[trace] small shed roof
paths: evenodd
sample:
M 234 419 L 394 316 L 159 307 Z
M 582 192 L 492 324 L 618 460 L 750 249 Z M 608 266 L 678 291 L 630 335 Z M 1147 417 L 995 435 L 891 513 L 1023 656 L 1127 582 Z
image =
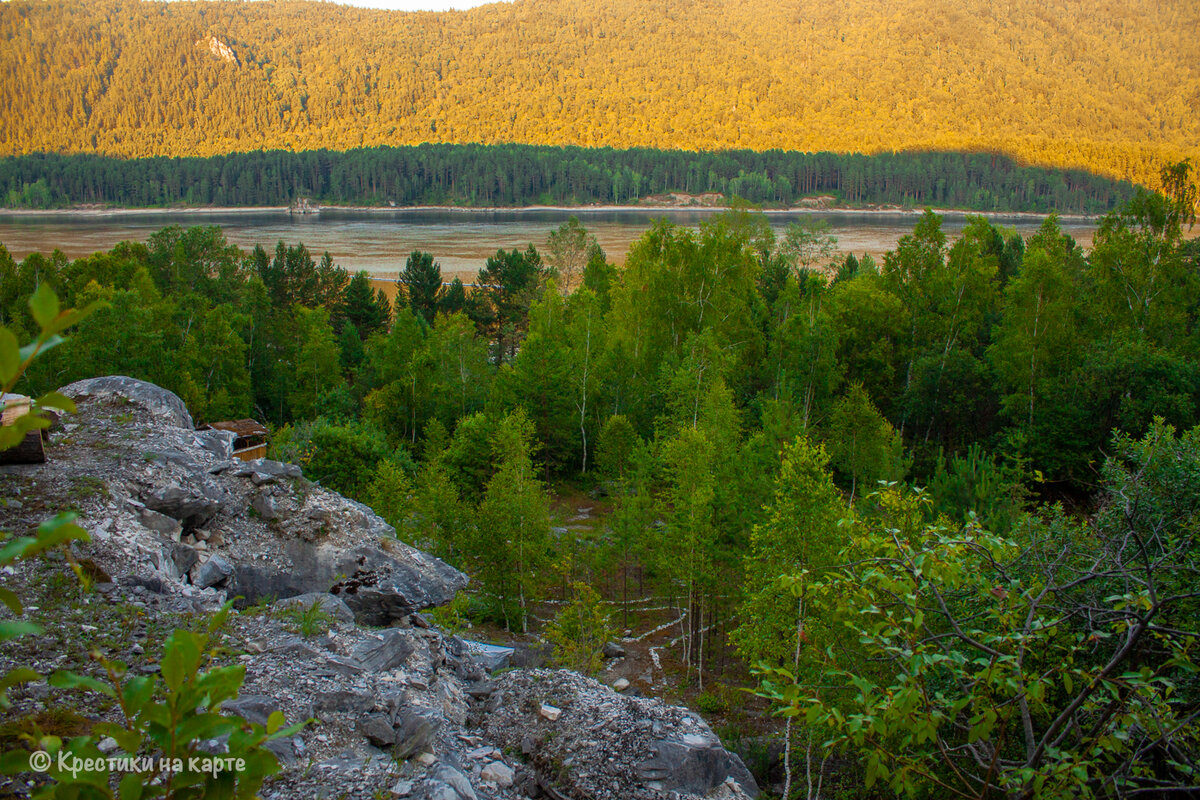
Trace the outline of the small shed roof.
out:
M 238 438 L 263 437 L 268 435 L 268 429 L 260 423 L 252 419 L 241 419 L 237 420 L 212 422 L 204 425 L 199 429 L 213 429 L 233 432 Z

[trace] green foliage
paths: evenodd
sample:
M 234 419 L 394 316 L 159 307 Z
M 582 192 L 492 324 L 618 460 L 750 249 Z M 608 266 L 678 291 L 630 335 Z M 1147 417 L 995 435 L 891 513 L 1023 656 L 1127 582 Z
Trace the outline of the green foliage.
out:
M 532 422 L 518 409 L 505 416 L 496 428 L 490 441 L 498 467 L 488 482 L 478 510 L 478 528 L 470 543 L 470 561 L 485 590 L 494 597 L 506 626 L 512 628 L 515 621 L 524 633 L 527 629 L 529 604 L 544 576 L 543 568 L 548 560 L 550 525 L 548 500 L 542 485 L 535 476 L 532 459 L 534 442 Z
M 457 635 L 471 626 L 472 598 L 466 592 L 458 591 L 449 603 L 430 609 L 429 614 L 435 625 L 448 635 Z
M 600 433 L 596 454 L 597 465 L 602 475 L 615 482 L 623 481 L 640 441 L 634 428 L 624 415 L 614 414 L 605 421 Z
M 377 462 L 373 474 L 364 488 L 361 500 L 368 505 L 389 524 L 393 526 L 401 538 L 408 540 L 410 531 L 410 518 L 415 507 L 414 488 L 411 472 L 395 460 L 386 458 Z
M 341 383 L 340 353 L 328 312 L 320 307 L 311 309 L 297 305 L 295 309 L 295 324 L 298 330 L 298 338 L 295 353 L 295 381 L 288 395 L 288 399 L 293 413 L 298 419 L 313 419 L 323 414 L 325 405 Z
M 493 473 L 493 437 L 500 422 L 490 414 L 478 413 L 460 419 L 441 461 L 464 495 L 473 498 L 480 496 Z
M 595 238 L 588 233 L 577 217 L 573 216 L 549 234 L 546 247 L 548 253 L 547 264 L 556 271 L 563 290 L 568 292 L 575 287 L 584 276 L 586 268 L 596 260 L 603 262 L 604 255 Z
M 789 583 L 794 594 L 808 598 L 811 617 L 844 626 L 848 642 L 826 652 L 804 650 L 802 659 L 825 670 L 823 688 L 796 681 L 792 671 L 764 667 L 762 693 L 820 732 L 826 748 L 846 749 L 862 760 L 867 787 L 882 783 L 895 793 L 916 797 L 931 791 L 967 798 L 991 791 L 1049 797 L 1122 796 L 1140 790 L 1192 784 L 1195 773 L 1189 762 L 1200 743 L 1200 732 L 1189 715 L 1195 696 L 1195 608 L 1191 591 L 1178 578 L 1196 567 L 1192 548 L 1176 546 L 1194 527 L 1194 481 L 1182 502 L 1191 512 L 1130 516 L 1131 509 L 1177 507 L 1170 487 L 1197 465 L 1197 431 L 1177 440 L 1171 429 L 1160 425 L 1142 441 L 1118 440 L 1118 447 L 1130 463 L 1109 462 L 1106 490 L 1116 513 L 1091 525 L 1070 522 L 1060 515 L 1023 521 L 1012 538 L 999 537 L 970 520 L 964 526 L 918 522 L 927 499 L 889 489 L 876 499 L 881 514 L 857 522 L 843 559 L 849 566 L 816 580 L 800 574 Z
M 350 279 L 342 295 L 339 311 L 339 317 L 355 329 L 362 340 L 374 333 L 386 329 L 391 317 L 391 306 L 383 292 L 372 292 L 369 274 L 362 270 Z
M 526 250 L 498 251 L 495 256 L 488 258 L 476 279 L 477 288 L 470 298 L 471 315 L 479 328 L 493 340 L 495 360 L 498 364 L 512 357 L 525 331 L 531 305 L 538 296 L 548 272 L 537 250 L 530 244 Z
M 927 487 L 933 512 L 965 524 L 971 516 L 978 517 L 983 526 L 1002 535 L 1008 535 L 1023 512 L 1025 496 L 1021 472 L 1018 465 L 1002 463 L 997 456 L 985 453 L 979 445 L 971 445 L 965 454 L 952 456 L 948 461 L 941 456 Z
M 295 735 L 305 723 L 285 727 L 284 714 L 274 711 L 265 727 L 219 713 L 222 703 L 236 698 L 245 676 L 245 665 L 219 666 L 214 665 L 213 639 L 232 608 L 228 603 L 200 633 L 177 629 L 165 642 L 160 675 L 131 674 L 126 665 L 96 656 L 105 677 L 101 679 L 59 671 L 50 676 L 49 684 L 56 689 L 96 692 L 110 699 L 120 711 L 121 721 L 95 723 L 90 734 L 63 741 L 60 737 L 36 732 L 28 737 L 31 745 L 50 754 L 49 785 L 37 796 L 49 798 L 90 797 L 132 798 L 159 797 L 176 799 L 213 797 L 254 798 L 264 779 L 280 770 L 275 756 L 263 746 L 271 741 Z M 154 756 L 138 759 L 138 768 L 118 773 L 110 770 L 108 758 L 97 747 L 103 737 L 115 739 L 121 752 L 133 757 L 149 753 Z M 28 770 L 30 756 L 22 750 L 4 755 L 2 772 L 11 775 Z M 227 750 L 216 756 L 205 746 L 207 741 L 224 737 Z M 111 790 L 115 778 L 118 790 Z
M 303 466 L 308 478 L 349 497 L 363 499 L 374 496 L 387 508 L 400 509 L 400 492 L 395 471 L 387 471 L 380 477 L 380 469 L 386 462 L 407 475 L 415 472 L 415 466 L 404 448 L 390 449 L 378 431 L 363 423 L 340 425 L 320 418 L 312 422 L 286 426 L 276 432 L 272 444 L 271 457 Z
M 831 260 L 837 249 L 837 238 L 830 233 L 831 228 L 828 222 L 815 222 L 805 221 L 790 223 L 787 228 L 784 239 L 780 248 L 784 257 L 793 269 L 804 272 L 826 266 Z
M 873 405 L 860 384 L 852 383 L 846 395 L 835 403 L 829 423 L 828 436 L 831 457 L 838 469 L 851 478 L 851 502 L 861 481 L 870 485 L 881 480 L 899 480 L 905 471 L 903 445 L 899 435 Z
M 1134 185 L 1077 170 L 1063 171 L 1017 163 L 995 153 L 908 151 L 872 155 L 738 150 L 658 150 L 540 146 L 424 144 L 420 146 L 355 148 L 346 150 L 240 152 L 197 158 L 129 160 L 98 155 L 46 153 L 0 159 L 0 194 L 6 207 L 102 203 L 123 207 L 163 206 L 184 203 L 199 206 L 272 205 L 284 197 L 309 197 L 327 205 L 378 205 L 390 200 L 402 205 L 521 206 L 546 201 L 556 204 L 627 204 L 641 197 L 680 191 L 737 194 L 753 202 L 794 203 L 809 191 L 836 195 L 848 204 L 904 204 L 945 208 L 1102 214 L 1134 196 Z M 799 175 L 807 191 L 790 182 Z M 270 171 L 280 182 L 261 180 Z
M 767 519 L 755 527 L 750 538 L 750 549 L 745 561 L 747 597 L 740 610 L 741 624 L 729 635 L 740 654 L 751 663 L 764 661 L 776 666 L 791 665 L 803 642 L 819 642 L 822 636 L 815 631 L 822 625 L 809 623 L 806 631 L 798 616 L 797 601 L 780 578 L 802 572 L 817 578 L 837 565 L 839 554 L 847 541 L 846 529 L 839 524 L 846 512 L 841 496 L 834 485 L 828 467 L 829 458 L 823 446 L 801 436 L 785 447 L 782 454 L 782 465 L 775 483 L 774 498 L 767 510 Z
M 474 505 L 462 498 L 458 485 L 440 459 L 427 457 L 418 472 L 415 502 L 415 538 L 423 548 L 454 564 L 462 564 L 462 560 L 471 550 L 476 518 Z
M 547 625 L 544 633 L 545 639 L 553 645 L 553 659 L 557 665 L 592 676 L 599 671 L 603 663 L 602 648 L 614 635 L 609 614 L 603 605 L 600 595 L 589 585 L 579 582 L 571 584 L 572 599 Z
M 429 252 L 414 251 L 407 259 L 406 264 L 397 281 L 400 297 L 408 306 L 410 310 L 424 320 L 427 325 L 432 325 L 445 294 L 440 266 Z
M 285 609 L 281 614 L 285 620 L 289 622 L 293 630 L 305 638 L 309 638 L 326 633 L 335 621 L 335 617 L 325 611 L 319 599 L 307 606 L 294 605 Z

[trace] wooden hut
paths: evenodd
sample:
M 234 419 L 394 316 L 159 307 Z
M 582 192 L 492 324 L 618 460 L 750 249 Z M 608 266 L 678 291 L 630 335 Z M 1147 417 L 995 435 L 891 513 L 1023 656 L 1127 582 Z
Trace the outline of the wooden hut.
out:
M 241 420 L 223 421 L 210 423 L 200 426 L 200 430 L 211 429 L 231 432 L 235 434 L 234 449 L 234 457 L 244 461 L 249 461 L 266 456 L 268 431 L 266 427 L 252 419 L 239 419 Z

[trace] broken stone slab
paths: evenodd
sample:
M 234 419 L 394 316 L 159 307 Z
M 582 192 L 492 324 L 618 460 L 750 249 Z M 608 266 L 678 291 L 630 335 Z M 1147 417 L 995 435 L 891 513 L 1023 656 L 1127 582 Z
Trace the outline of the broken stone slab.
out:
M 496 683 L 489 679 L 484 679 L 471 684 L 467 689 L 467 694 L 474 699 L 481 700 L 488 698 L 496 692 Z
M 473 760 L 479 760 L 492 759 L 500 756 L 500 751 L 496 748 L 492 746 L 482 746 L 466 752 L 466 758 Z
M 248 558 L 241 561 L 229 588 L 230 595 L 240 595 L 251 602 L 263 597 L 286 597 L 313 592 L 329 592 L 341 598 L 351 610 L 360 624 L 383 627 L 406 619 L 414 611 L 448 602 L 467 584 L 466 576 L 438 559 L 412 548 L 393 538 L 387 542 L 387 550 L 367 544 L 343 548 L 319 538 L 309 540 L 302 535 L 290 536 L 282 530 L 280 545 L 283 551 L 282 558 L 266 561 Z M 371 513 L 372 521 L 379 525 L 378 536 L 394 536 L 394 532 Z M 299 515 L 294 515 L 279 524 L 287 529 Z M 359 540 L 368 539 L 376 533 L 367 529 Z
M 231 431 L 210 429 L 196 432 L 194 442 L 196 446 L 223 461 L 227 461 L 233 457 L 236 434 Z
M 186 529 L 202 527 L 221 511 L 225 503 L 225 499 L 219 489 L 207 479 L 200 478 L 186 486 L 175 484 L 150 490 L 143 494 L 142 501 L 146 507 L 176 520 Z
M 401 630 L 387 630 L 379 637 L 359 644 L 351 653 L 351 658 L 369 672 L 378 673 L 385 672 L 403 664 L 412 653 L 414 649 L 407 636 Z
M 105 376 L 77 381 L 61 388 L 59 393 L 76 400 L 89 399 L 104 400 L 118 398 L 140 407 L 164 424 L 191 430 L 195 427 L 185 403 L 174 393 L 153 384 L 126 376 Z
M 758 796 L 757 785 L 738 757 L 726 750 L 701 718 L 686 709 L 667 705 L 660 700 L 630 697 L 594 680 L 566 670 L 523 670 L 507 672 L 496 678 L 497 692 L 505 701 L 481 716 L 484 739 L 509 752 L 522 751 L 539 785 L 554 784 L 564 797 L 620 797 L 624 800 L 653 800 L 671 795 L 693 798 L 713 796 L 731 800 Z M 546 713 L 544 706 L 571 713 Z M 564 773 L 559 767 L 570 760 L 570 770 Z
M 379 747 L 390 747 L 396 743 L 396 732 L 387 718 L 382 714 L 371 714 L 358 721 L 357 728 L 371 743 Z
M 512 768 L 500 761 L 493 761 L 483 767 L 480 776 L 481 780 L 494 783 L 502 788 L 507 788 L 513 785 L 514 779 L 514 772 Z
M 636 766 L 636 773 L 640 780 L 665 791 L 705 795 L 731 778 L 745 790 L 749 786 L 756 786 L 751 775 L 739 758 L 725 750 L 714 736 L 684 735 L 676 740 L 660 740 L 651 745 L 654 755 Z
M 253 496 L 250 501 L 250 507 L 264 519 L 271 521 L 277 520 L 281 517 L 281 513 L 277 504 L 273 498 L 261 493 Z
M 253 479 L 255 475 L 278 479 L 285 477 L 294 479 L 302 477 L 302 468 L 297 465 L 286 463 L 264 458 L 260 458 L 247 462 L 241 467 L 233 471 L 234 477 L 249 477 Z
M 314 699 L 311 706 L 312 710 L 310 716 L 317 716 L 329 713 L 344 713 L 363 714 L 371 710 L 375 705 L 374 698 L 369 695 L 351 691 L 341 691 L 325 692 Z
M 439 764 L 426 780 L 425 791 L 427 800 L 478 800 L 476 793 L 468 780 L 461 772 L 446 764 Z
M 434 557 L 393 539 L 388 542 L 390 553 L 371 547 L 358 547 L 352 557 L 358 568 L 342 572 L 351 576 L 334 584 L 329 592 L 342 597 L 362 624 L 380 626 L 406 618 L 415 611 L 448 603 L 458 591 L 466 587 L 468 580 L 464 574 Z
M 324 659 L 313 667 L 312 671 L 314 675 L 327 677 L 354 678 L 366 674 L 366 670 L 362 666 L 339 657 L 333 656 Z
M 338 623 L 350 624 L 354 622 L 354 615 L 347 605 L 338 597 L 325 593 L 312 592 L 282 599 L 272 605 L 273 609 L 283 611 L 297 610 L 301 612 L 307 611 L 315 605 L 319 605 L 320 611 L 331 617 Z
M 151 555 L 152 560 L 163 574 L 175 580 L 182 580 L 195 566 L 199 560 L 199 553 L 192 547 L 159 534 L 159 551 Z
M 558 720 L 562 712 L 559 708 L 544 703 L 539 706 L 539 715 L 550 721 L 554 721 Z
M 434 722 L 424 715 L 409 711 L 403 711 L 400 716 L 395 727 L 395 744 L 394 755 L 400 759 L 408 759 L 422 752 L 428 751 L 432 746 L 437 736 L 437 727 Z
M 553 653 L 553 646 L 548 643 L 520 643 L 515 646 L 515 651 L 511 659 L 511 666 L 523 669 L 544 667 L 551 661 Z
M 321 657 L 319 652 L 304 641 L 297 637 L 290 637 L 282 642 L 271 646 L 269 651 L 275 654 L 292 657 L 293 660 L 307 661 L 316 661 Z
M 246 695 L 233 700 L 226 701 L 221 704 L 221 708 L 225 713 L 237 716 L 252 724 L 257 724 L 265 727 L 271 713 L 279 709 L 279 703 L 273 698 L 261 695 Z
M 514 648 L 470 640 L 463 639 L 462 642 L 467 653 L 488 672 L 493 672 L 510 666 L 515 650 Z
M 230 470 L 238 467 L 243 463 L 239 460 L 230 458 L 222 461 L 208 468 L 207 473 L 213 475 L 219 475 Z
M 365 753 L 351 749 L 318 763 L 315 768 L 327 774 L 354 777 L 358 777 L 364 772 L 378 769 L 387 770 L 394 766 L 394 759 L 389 755 L 378 750 L 364 746 Z
M 152 509 L 135 500 L 129 500 L 129 505 L 137 513 L 139 522 L 145 527 L 177 542 L 180 541 L 183 531 L 181 523 L 175 519 Z
M 277 739 L 266 742 L 263 746 L 274 754 L 281 765 L 286 768 L 296 766 L 299 762 L 299 755 L 297 752 L 297 743 L 302 741 L 295 737 L 289 737 L 281 739 Z
M 220 555 L 213 555 L 207 561 L 193 568 L 191 575 L 193 585 L 199 588 L 207 588 L 217 586 L 227 581 L 234 571 L 233 565 Z

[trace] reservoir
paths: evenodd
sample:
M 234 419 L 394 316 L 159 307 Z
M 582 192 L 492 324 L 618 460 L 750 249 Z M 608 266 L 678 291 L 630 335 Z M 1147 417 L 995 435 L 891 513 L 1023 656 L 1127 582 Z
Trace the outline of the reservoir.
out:
M 395 278 L 413 249 L 431 252 L 446 275 L 473 276 L 498 249 L 534 247 L 544 249 L 548 234 L 574 214 L 597 240 L 611 261 L 622 264 L 630 247 L 657 218 L 696 228 L 720 209 L 586 209 L 457 210 L 445 209 L 363 210 L 325 208 L 317 214 L 299 215 L 276 209 L 193 211 L 50 212 L 42 214 L 0 213 L 0 241 L 18 261 L 34 251 L 48 254 L 57 248 L 72 259 L 111 248 L 120 241 L 143 241 L 166 225 L 221 225 L 229 242 L 247 250 L 259 243 L 271 253 L 277 241 L 306 245 L 317 259 L 328 250 L 338 264 L 353 273 L 364 269 L 379 278 Z M 915 226 L 918 212 L 787 211 L 767 213 L 767 218 L 780 237 L 790 222 L 827 222 L 841 253 L 871 254 L 878 260 Z M 987 215 L 990 221 L 1029 237 L 1043 222 L 1038 215 Z M 1060 226 L 1087 250 L 1098 225 L 1092 220 L 1072 217 L 1060 220 Z M 966 225 L 966 213 L 946 212 L 942 227 L 952 243 Z

